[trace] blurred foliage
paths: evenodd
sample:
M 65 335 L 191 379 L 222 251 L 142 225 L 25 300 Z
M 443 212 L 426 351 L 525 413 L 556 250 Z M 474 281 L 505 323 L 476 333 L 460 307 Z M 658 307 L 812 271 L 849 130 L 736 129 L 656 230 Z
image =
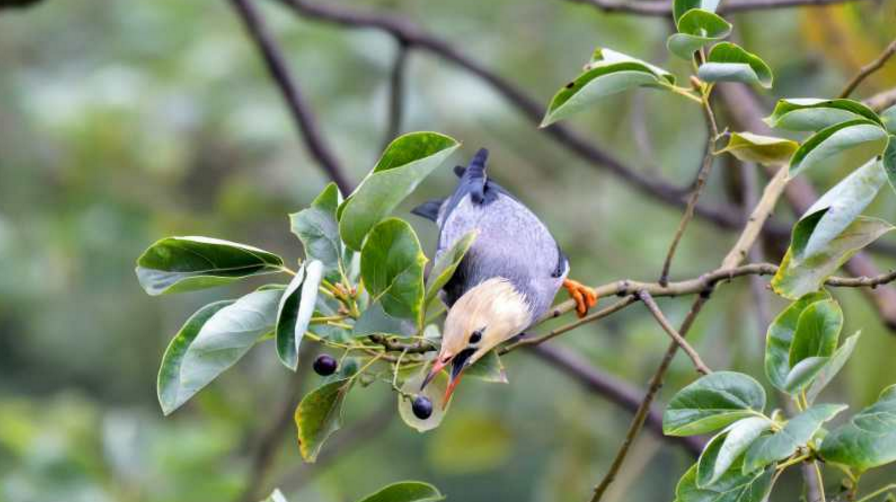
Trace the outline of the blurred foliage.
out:
M 27 9 L 0 9 L 0 325 L 0 500 L 23 502 L 51 500 L 98 501 L 228 500 L 239 496 L 249 472 L 249 456 L 259 430 L 269 425 L 293 381 L 277 361 L 270 341 L 170 418 L 163 421 L 155 399 L 155 373 L 168 339 L 190 313 L 219 293 L 147 300 L 133 276 L 134 258 L 160 235 L 202 234 L 256 244 L 294 260 L 300 252 L 285 214 L 307 206 L 327 181 L 302 147 L 279 96 L 227 4 L 156 0 L 149 2 L 42 2 Z M 402 426 L 379 427 L 363 442 L 318 467 L 302 467 L 293 438 L 282 440 L 271 477 L 291 500 L 354 500 L 395 479 L 423 479 L 464 500 L 577 501 L 606 469 L 629 417 L 528 356 L 518 354 L 505 360 L 511 386 L 466 384 L 442 428 L 421 436 Z M 438 130 L 464 141 L 464 158 L 481 145 L 492 149 L 492 174 L 544 218 L 569 255 L 576 277 L 594 284 L 626 276 L 647 279 L 658 269 L 680 213 L 646 198 L 559 148 L 478 80 L 425 54 L 411 53 L 404 130 Z M 524 87 L 544 103 L 596 46 L 613 47 L 683 74 L 685 61 L 664 60 L 669 21 L 603 14 L 572 2 L 459 1 L 454 2 L 346 1 L 346 6 L 396 11 L 438 33 Z M 383 146 L 388 98 L 388 76 L 395 47 L 388 36 L 369 30 L 347 31 L 298 19 L 277 6 L 261 3 L 331 143 L 355 180 L 371 166 Z M 763 56 L 776 73 L 775 88 L 761 97 L 770 104 L 776 97 L 834 95 L 848 77 L 889 43 L 895 2 L 887 1 L 800 11 L 788 10 L 734 15 L 735 39 Z M 684 184 L 690 182 L 702 152 L 703 127 L 698 109 L 658 93 L 632 93 L 601 103 L 594 112 L 575 117 L 572 124 L 631 164 Z M 712 365 L 756 374 L 762 363 L 762 334 L 746 280 L 720 289 L 691 333 L 696 346 Z M 640 386 L 667 342 L 645 311 L 633 308 L 559 340 L 605 370 Z M 853 361 L 825 394 L 858 408 L 873 402 L 881 388 L 896 381 L 896 341 L 856 290 L 834 292 L 848 314 L 844 332 L 864 331 Z M 610 492 L 616 500 L 665 500 L 692 459 L 645 436 L 630 461 L 641 470 Z M 689 230 L 672 271 L 678 278 L 700 273 L 722 256 L 733 237 L 701 222 Z M 454 176 L 442 168 L 398 212 L 450 190 Z M 347 406 L 347 424 L 394 398 L 386 391 L 365 393 Z M 713 176 L 705 200 L 722 201 L 736 173 L 721 167 Z M 695 377 L 687 361 L 676 359 L 663 399 Z M 893 86 L 896 65 L 890 65 L 862 86 L 863 95 Z M 846 173 L 829 168 L 808 175 L 821 191 Z M 896 209 L 893 197 L 880 197 L 865 212 L 891 216 Z M 798 477 L 782 477 L 775 498 L 797 497 Z M 672 321 L 684 317 L 687 299 L 661 302 Z M 422 223 L 417 230 L 431 250 L 436 231 Z M 869 487 L 896 476 L 892 468 L 864 481 Z M 766 243 L 771 259 L 778 259 L 787 243 Z M 228 297 L 246 292 L 261 282 L 232 288 Z M 769 296 L 773 313 L 785 304 Z

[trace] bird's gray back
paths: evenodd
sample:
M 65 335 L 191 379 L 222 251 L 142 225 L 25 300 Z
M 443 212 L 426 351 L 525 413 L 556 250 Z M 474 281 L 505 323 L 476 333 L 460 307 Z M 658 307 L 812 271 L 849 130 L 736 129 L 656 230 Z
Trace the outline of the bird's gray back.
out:
M 473 230 L 478 230 L 478 236 L 457 270 L 453 279 L 445 288 L 445 299 L 449 306 L 469 289 L 490 278 L 501 277 L 508 279 L 529 301 L 534 320 L 549 308 L 569 269 L 556 242 L 544 224 L 524 205 L 506 193 L 499 193 L 495 199 L 486 204 L 475 204 L 468 195 L 464 197 L 450 210 L 444 204 L 438 220 L 440 232 L 436 257 L 447 250 L 460 238 Z

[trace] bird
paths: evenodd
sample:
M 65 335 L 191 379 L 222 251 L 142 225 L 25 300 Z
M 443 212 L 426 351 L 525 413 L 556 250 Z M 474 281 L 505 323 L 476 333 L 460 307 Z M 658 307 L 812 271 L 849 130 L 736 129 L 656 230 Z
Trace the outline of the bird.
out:
M 500 344 L 522 333 L 548 311 L 560 287 L 565 287 L 576 303 L 576 313 L 581 319 L 597 302 L 597 295 L 593 289 L 567 277 L 570 270 L 569 261 L 544 223 L 524 204 L 488 176 L 486 168 L 489 152 L 483 147 L 473 157 L 467 167 L 457 166 L 454 170 L 459 180 L 454 192 L 447 198 L 430 200 L 412 210 L 413 214 L 435 222 L 439 228 L 435 260 L 450 250 L 455 243 L 470 232 L 476 231 L 476 238 L 439 295 L 448 308 L 440 348 L 429 373 L 422 382 L 421 392 L 437 374 L 451 363 L 449 381 L 441 406 L 446 406 L 464 370 Z

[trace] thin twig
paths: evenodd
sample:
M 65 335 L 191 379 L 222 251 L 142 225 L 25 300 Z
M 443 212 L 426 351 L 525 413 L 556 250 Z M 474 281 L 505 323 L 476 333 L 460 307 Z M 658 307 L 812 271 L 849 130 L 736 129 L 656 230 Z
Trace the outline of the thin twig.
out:
M 896 40 L 893 40 L 875 60 L 860 68 L 859 72 L 849 81 L 838 96 L 840 98 L 848 98 L 859 85 L 869 76 L 884 66 L 887 61 L 896 53 Z
M 708 137 L 702 162 L 697 174 L 692 192 L 689 198 L 683 215 L 680 221 L 666 255 L 659 280 L 659 284 L 667 284 L 672 262 L 678 246 L 689 223 L 694 217 L 695 208 L 711 172 L 714 161 L 714 147 L 715 141 L 718 136 L 718 129 L 709 99 L 709 91 L 703 91 L 702 103 L 707 125 Z
M 408 43 L 398 38 L 396 51 L 390 76 L 389 108 L 388 113 L 386 132 L 383 144 L 383 150 L 394 139 L 400 134 L 402 121 L 404 113 L 404 98 L 405 76 L 409 52 Z
M 301 136 L 312 156 L 316 159 L 327 174 L 345 194 L 351 192 L 352 186 L 335 156 L 323 138 L 313 114 L 287 68 L 285 60 L 265 26 L 264 21 L 249 0 L 231 0 L 232 5 L 241 18 L 248 33 L 262 55 L 272 79 L 280 90 Z
M 702 360 L 699 354 L 669 322 L 651 295 L 647 292 L 642 290 L 638 292 L 637 296 L 643 302 L 662 328 L 679 346 L 689 357 L 692 361 L 698 373 L 706 375 L 712 372 L 706 364 Z
M 586 4 L 608 13 L 616 13 L 655 17 L 667 17 L 671 15 L 671 3 L 657 0 L 633 1 L 605 0 L 567 0 L 576 3 Z M 817 7 L 849 2 L 855 0 L 731 0 L 718 9 L 719 13 L 728 13 L 767 10 L 795 7 Z

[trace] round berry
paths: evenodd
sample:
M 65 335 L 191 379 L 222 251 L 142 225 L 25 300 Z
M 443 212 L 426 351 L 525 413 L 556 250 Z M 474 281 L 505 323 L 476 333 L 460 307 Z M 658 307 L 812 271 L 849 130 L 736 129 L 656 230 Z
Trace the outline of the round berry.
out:
M 324 354 L 317 357 L 313 364 L 313 368 L 316 373 L 322 376 L 328 376 L 333 374 L 337 370 L 338 364 L 336 360 L 329 355 Z
M 420 395 L 415 397 L 412 404 L 412 411 L 416 417 L 422 420 L 428 419 L 432 415 L 433 408 L 431 400 L 424 396 Z

